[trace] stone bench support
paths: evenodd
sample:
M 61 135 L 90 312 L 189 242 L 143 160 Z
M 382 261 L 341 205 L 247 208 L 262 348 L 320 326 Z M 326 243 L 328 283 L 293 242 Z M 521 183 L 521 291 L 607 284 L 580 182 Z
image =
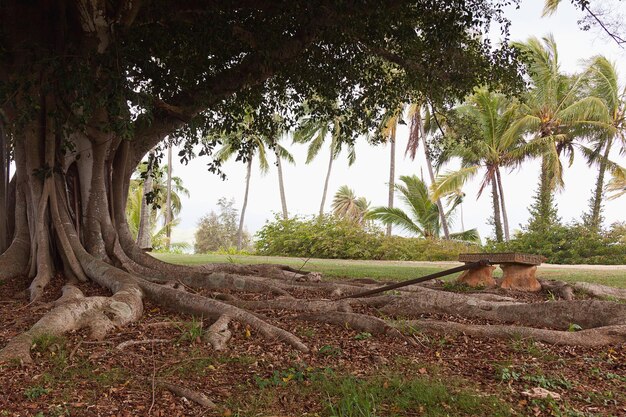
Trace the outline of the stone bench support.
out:
M 541 285 L 536 278 L 535 274 L 538 266 L 546 259 L 541 256 L 517 253 L 474 253 L 472 254 L 460 254 L 459 261 L 467 263 L 483 260 L 487 260 L 492 264 L 499 264 L 503 272 L 503 278 L 500 284 L 501 288 L 522 291 L 535 292 L 541 290 Z M 484 266 L 464 271 L 456 281 L 473 287 L 482 286 L 488 287 L 497 285 L 492 275 L 495 266 Z

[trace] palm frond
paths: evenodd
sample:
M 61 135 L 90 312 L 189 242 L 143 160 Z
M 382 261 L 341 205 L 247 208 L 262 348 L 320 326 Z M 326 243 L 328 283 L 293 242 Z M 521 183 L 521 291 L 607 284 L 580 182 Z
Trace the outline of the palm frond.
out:
M 378 220 L 386 224 L 391 224 L 409 232 L 416 234 L 420 236 L 424 236 L 423 230 L 402 210 L 398 208 L 380 207 L 375 207 L 367 214 L 367 218 Z
M 456 190 L 461 189 L 465 183 L 476 175 L 480 167 L 477 164 L 472 166 L 466 167 L 456 171 L 449 171 L 437 177 L 435 183 L 431 185 L 431 201 L 435 201 L 442 197 L 456 192 Z

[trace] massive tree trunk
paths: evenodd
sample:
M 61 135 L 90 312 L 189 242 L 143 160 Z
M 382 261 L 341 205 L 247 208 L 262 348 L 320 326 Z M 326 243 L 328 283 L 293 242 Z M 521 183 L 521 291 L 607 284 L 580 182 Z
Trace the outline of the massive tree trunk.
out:
M 395 178 L 395 164 L 396 142 L 396 126 L 393 126 L 389 139 L 390 149 L 390 158 L 389 181 L 388 204 L 388 208 L 393 208 L 394 204 Z M 386 229 L 386 235 L 391 236 L 393 224 L 389 223 Z
M 0 112 L 0 253 L 4 252 L 7 248 L 8 244 L 8 212 L 7 212 L 9 176 L 8 145 L 7 139 L 5 135 L 3 116 Z
M 496 178 L 498 187 L 501 206 L 505 241 L 508 242 L 510 239 L 509 225 L 508 221 L 508 217 L 506 209 L 505 200 L 500 172 L 499 167 L 496 166 L 495 169 Z
M 170 144 L 167 151 L 168 157 L 167 173 L 166 192 L 165 215 L 164 219 L 165 223 L 166 233 L 166 237 L 165 246 L 168 251 L 170 249 L 171 239 L 171 232 L 172 212 L 172 204 L 171 200 L 172 186 L 172 144 Z

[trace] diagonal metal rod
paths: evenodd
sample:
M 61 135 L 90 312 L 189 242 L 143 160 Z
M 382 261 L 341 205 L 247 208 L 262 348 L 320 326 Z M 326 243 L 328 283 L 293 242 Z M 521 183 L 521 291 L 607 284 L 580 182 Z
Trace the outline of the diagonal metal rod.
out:
M 390 290 L 427 281 L 433 279 L 449 275 L 454 273 L 476 268 L 491 265 L 487 259 L 475 262 L 467 263 L 465 265 L 442 271 L 406 281 L 385 286 L 371 290 L 342 297 L 338 299 L 357 298 L 364 297 Z

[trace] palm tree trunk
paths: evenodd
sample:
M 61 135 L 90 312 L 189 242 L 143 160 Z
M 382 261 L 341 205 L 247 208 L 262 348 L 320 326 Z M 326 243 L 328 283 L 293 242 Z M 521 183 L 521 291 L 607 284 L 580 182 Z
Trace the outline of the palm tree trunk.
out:
M 595 191 L 591 201 L 591 217 L 589 220 L 589 226 L 595 229 L 599 229 L 601 222 L 602 203 L 604 186 L 604 179 L 607 166 L 607 162 L 612 144 L 612 138 L 609 138 L 606 143 L 603 158 L 600 162 L 598 175 L 595 188 Z
M 503 240 L 502 224 L 501 219 L 499 198 L 498 197 L 498 187 L 495 180 L 493 178 L 491 182 L 492 186 L 492 199 L 494 214 L 494 222 L 496 238 L 497 242 L 502 242 Z
M 332 168 L 334 157 L 334 150 L 331 144 L 330 151 L 330 157 L 324 186 L 322 198 L 319 212 L 319 216 L 321 217 L 323 216 L 326 197 L 329 183 L 329 180 Z
M 167 174 L 166 193 L 165 216 L 166 237 L 165 242 L 166 249 L 169 250 L 171 241 L 171 228 L 172 216 L 171 203 L 172 181 L 172 144 L 168 148 L 168 159 Z
M 9 162 L 7 156 L 7 145 L 2 117 L 0 113 L 0 253 L 4 253 L 7 248 L 9 243 L 8 228 L 8 208 L 7 204 L 9 172 L 8 173 Z
M 252 168 L 252 155 L 250 155 L 247 165 L 246 184 L 245 192 L 244 197 L 241 213 L 239 226 L 237 238 L 237 250 L 242 250 L 244 221 L 247 204 L 249 192 L 249 188 Z
M 389 208 L 394 208 L 394 199 L 395 177 L 395 158 L 396 148 L 395 127 L 393 127 L 392 132 L 389 138 L 390 148 L 390 161 L 389 180 L 388 203 Z M 388 223 L 386 230 L 386 235 L 391 237 L 392 231 L 392 224 Z
M 277 151 L 275 151 L 276 158 L 277 162 L 278 177 L 279 183 L 279 189 L 281 201 L 282 210 L 283 214 L 283 219 L 286 220 L 288 219 L 288 213 L 286 199 L 285 194 L 285 190 L 283 176 L 281 159 Z
M 496 166 L 495 170 L 500 199 L 501 206 L 504 231 L 504 237 L 507 243 L 510 239 L 510 235 L 508 219 L 506 208 L 500 171 L 499 172 L 499 167 Z
M 435 184 L 435 178 L 432 163 L 427 145 L 424 134 L 423 126 L 420 127 L 421 131 L 422 141 L 424 149 L 426 162 L 431 182 L 431 184 Z M 450 238 L 449 228 L 441 200 L 438 198 L 435 202 L 438 208 L 441 224 L 444 234 L 445 240 Z
M 151 229 L 150 220 L 152 207 L 147 200 L 147 194 L 153 190 L 153 184 L 152 171 L 150 167 L 146 172 L 146 176 L 143 183 L 142 196 L 140 211 L 140 218 L 137 237 L 137 243 L 140 248 L 144 250 L 150 250 L 152 246 L 151 243 Z M 150 160 L 153 156 L 154 152 L 153 149 L 150 153 Z

